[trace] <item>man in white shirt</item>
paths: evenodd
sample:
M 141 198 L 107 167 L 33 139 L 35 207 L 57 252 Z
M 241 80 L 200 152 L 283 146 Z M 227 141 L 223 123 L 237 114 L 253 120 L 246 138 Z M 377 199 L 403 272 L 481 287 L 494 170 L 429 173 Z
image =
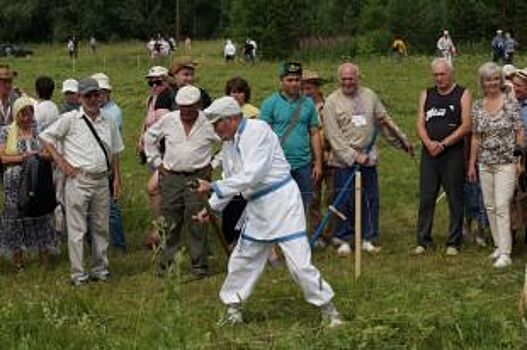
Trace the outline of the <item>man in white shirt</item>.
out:
M 224 48 L 224 57 L 226 62 L 233 61 L 234 61 L 236 53 L 236 48 L 232 41 L 229 39 L 227 39 Z
M 85 284 L 90 278 L 106 282 L 109 275 L 107 254 L 109 231 L 109 218 L 110 186 L 112 186 L 114 198 L 119 197 L 121 190 L 120 178 L 119 155 L 125 148 L 116 125 L 101 113 L 99 103 L 99 86 L 93 78 L 85 78 L 79 82 L 79 91 L 82 107 L 66 114 L 40 134 L 40 139 L 57 165 L 66 177 L 65 192 L 66 216 L 68 236 L 68 248 L 71 267 L 71 275 L 72 283 L 77 286 Z M 91 276 L 86 273 L 83 264 L 83 254 L 84 238 L 87 228 L 88 212 L 92 221 L 92 261 Z M 63 153 L 59 154 L 54 145 L 59 143 L 63 144 Z M 113 181 L 109 184 L 109 175 L 113 173 Z
M 38 101 L 34 108 L 34 115 L 38 131 L 42 131 L 52 124 L 58 119 L 60 113 L 56 104 L 51 100 L 54 90 L 55 85 L 53 80 L 49 77 L 45 76 L 40 76 L 35 82 L 35 89 L 38 99 Z
M 163 275 L 168 267 L 172 262 L 181 240 L 181 230 L 184 222 L 190 223 L 189 228 L 191 237 L 190 248 L 190 254 L 193 274 L 198 278 L 205 277 L 208 273 L 207 226 L 192 223 L 190 217 L 203 207 L 203 199 L 189 189 L 188 183 L 197 179 L 210 177 L 210 165 L 212 154 L 212 145 L 219 142 L 211 124 L 199 108 L 201 93 L 199 89 L 191 85 L 187 85 L 178 90 L 175 100 L 180 109 L 166 115 L 145 131 L 144 142 L 144 147 L 148 162 L 152 166 L 158 169 L 161 198 L 161 214 L 165 221 L 166 246 L 161 254 L 158 264 L 158 274 Z M 160 146 L 160 139 L 165 139 L 165 152 L 162 157 Z
M 220 292 L 220 298 L 228 307 L 224 322 L 233 324 L 242 322 L 241 306 L 251 294 L 271 252 L 273 245 L 278 244 L 285 257 L 288 268 L 296 283 L 302 288 L 306 301 L 320 308 L 324 319 L 331 326 L 341 325 L 342 321 L 338 312 L 331 302 L 334 292 L 311 262 L 311 250 L 307 238 L 304 208 L 299 188 L 290 173 L 290 166 L 284 155 L 279 139 L 270 127 L 263 121 L 243 118 L 239 104 L 230 95 L 214 101 L 205 111 L 216 132 L 223 141 L 223 161 L 224 179 L 210 183 L 201 179 L 195 192 L 202 193 L 214 192 L 208 203 L 214 212 L 222 211 L 233 197 L 240 193 L 248 202 L 241 224 L 241 235 L 229 260 L 228 274 Z M 208 219 L 207 209 L 203 209 L 194 216 L 197 221 L 205 223 Z

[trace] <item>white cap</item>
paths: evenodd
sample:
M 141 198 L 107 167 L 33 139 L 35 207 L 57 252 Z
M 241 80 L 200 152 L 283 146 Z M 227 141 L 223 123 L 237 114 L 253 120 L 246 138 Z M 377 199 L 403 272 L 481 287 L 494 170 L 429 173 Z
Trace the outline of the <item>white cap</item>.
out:
M 502 34 L 503 31 L 500 29 L 499 29 L 495 32 L 498 34 Z
M 510 64 L 507 64 L 503 66 L 502 71 L 504 76 L 507 77 L 511 76 L 516 74 L 518 70 L 515 66 Z
M 78 81 L 74 79 L 68 79 L 62 82 L 62 93 L 70 92 L 77 93 L 78 93 Z
M 97 74 L 93 74 L 91 77 L 97 81 L 100 89 L 112 91 L 112 88 L 110 84 L 110 80 L 108 76 L 106 74 L 102 73 L 95 73 Z
M 449 34 L 448 30 L 444 30 L 443 33 L 443 35 L 449 35 Z
M 178 90 L 175 99 L 177 106 L 189 106 L 198 103 L 201 97 L 201 92 L 196 86 L 188 85 L 183 87 Z
M 208 119 L 212 124 L 223 118 L 231 117 L 233 116 L 242 114 L 242 112 L 238 102 L 234 98 L 230 96 L 225 96 L 215 100 L 215 101 L 204 111 Z
M 164 67 L 160 66 L 155 66 L 150 68 L 147 75 L 146 76 L 147 78 L 151 78 L 166 77 L 168 74 L 168 69 Z

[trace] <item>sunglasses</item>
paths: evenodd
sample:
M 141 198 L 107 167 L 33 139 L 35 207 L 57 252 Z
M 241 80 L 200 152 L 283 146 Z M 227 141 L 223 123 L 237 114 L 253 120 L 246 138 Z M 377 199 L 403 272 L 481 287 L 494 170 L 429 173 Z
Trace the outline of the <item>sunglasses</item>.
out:
M 162 85 L 164 81 L 162 80 L 151 80 L 147 82 L 150 87 L 156 86 L 160 86 Z

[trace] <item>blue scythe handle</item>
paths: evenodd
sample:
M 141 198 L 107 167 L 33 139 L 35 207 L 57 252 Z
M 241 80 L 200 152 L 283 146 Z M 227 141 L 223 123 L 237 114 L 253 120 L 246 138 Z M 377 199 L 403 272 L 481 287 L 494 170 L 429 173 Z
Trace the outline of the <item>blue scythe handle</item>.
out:
M 350 167 L 352 172 L 344 185 L 339 191 L 331 207 L 338 209 L 342 203 L 346 196 L 355 177 L 356 171 L 360 171 L 360 166 L 356 163 Z M 334 214 L 334 210 L 327 210 L 322 220 L 319 224 L 314 234 L 311 239 L 310 243 L 311 247 L 312 247 L 322 234 L 324 229 L 328 223 L 330 219 L 332 214 Z M 379 132 L 379 128 L 377 126 L 374 131 L 372 139 L 370 143 L 366 149 L 366 154 L 369 154 L 375 144 L 376 139 Z

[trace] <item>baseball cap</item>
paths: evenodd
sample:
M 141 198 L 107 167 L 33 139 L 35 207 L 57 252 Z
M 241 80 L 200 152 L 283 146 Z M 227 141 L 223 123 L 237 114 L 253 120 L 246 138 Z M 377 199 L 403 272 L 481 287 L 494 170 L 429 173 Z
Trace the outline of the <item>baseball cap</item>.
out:
M 201 99 L 201 94 L 200 90 L 196 87 L 191 85 L 188 85 L 183 87 L 178 90 L 175 99 L 177 106 L 190 106 L 196 104 Z
M 146 74 L 146 78 L 154 78 L 165 77 L 168 75 L 168 71 L 165 67 L 159 66 L 154 66 L 150 68 L 147 75 Z
M 302 74 L 302 66 L 300 63 L 296 62 L 285 62 L 280 66 L 279 73 L 280 78 L 281 78 L 289 74 L 303 75 Z
M 110 80 L 108 76 L 106 74 L 102 73 L 96 73 L 91 76 L 91 78 L 95 79 L 98 83 L 100 89 L 112 91 L 112 88 L 110 84 Z
M 91 92 L 100 90 L 98 83 L 95 79 L 88 77 L 90 78 L 85 78 L 80 80 L 78 85 L 79 89 L 79 94 L 81 95 L 85 95 Z
M 230 96 L 225 96 L 215 100 L 204 112 L 210 122 L 213 123 L 217 122 L 219 120 L 224 118 L 242 114 L 242 112 L 238 102 L 234 98 Z
M 78 81 L 74 79 L 68 79 L 62 82 L 62 93 L 70 92 L 77 93 L 78 93 Z

